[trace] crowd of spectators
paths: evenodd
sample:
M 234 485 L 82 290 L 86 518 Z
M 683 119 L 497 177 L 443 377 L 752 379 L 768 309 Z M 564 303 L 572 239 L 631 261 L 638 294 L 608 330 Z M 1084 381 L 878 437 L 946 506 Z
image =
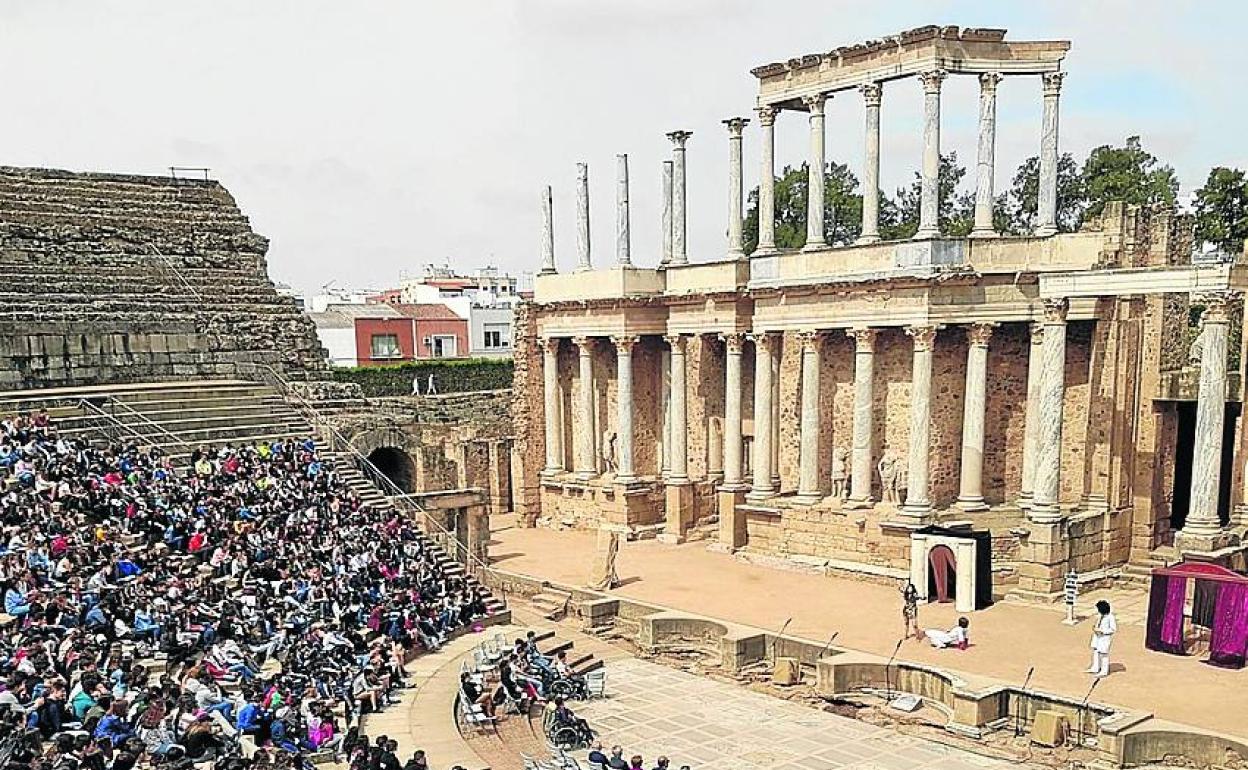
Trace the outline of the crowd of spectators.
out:
M 310 439 L 197 450 L 182 471 L 155 449 L 61 437 L 45 412 L 0 419 L 0 584 L 5 614 L 0 623 L 0 762 L 21 770 L 125 770 L 150 763 L 176 770 L 209 763 L 232 770 L 303 764 L 311 752 L 333 751 L 356 770 L 402 770 L 393 741 L 360 735 L 358 717 L 391 704 L 404 684 L 404 656 L 437 648 L 447 636 L 487 615 L 484 592 L 442 568 L 435 552 L 414 525 L 388 510 L 370 509 L 341 481 Z M 407 770 L 424 770 L 422 754 L 407 761 Z

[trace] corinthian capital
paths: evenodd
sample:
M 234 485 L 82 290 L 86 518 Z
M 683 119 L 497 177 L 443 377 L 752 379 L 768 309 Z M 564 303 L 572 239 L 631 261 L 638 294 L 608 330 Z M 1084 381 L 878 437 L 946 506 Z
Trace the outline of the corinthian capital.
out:
M 877 334 L 877 330 L 872 328 L 860 327 L 846 330 L 847 335 L 855 341 L 856 348 L 856 352 L 861 353 L 873 353 Z
M 802 102 L 809 112 L 811 116 L 822 116 L 825 102 L 831 95 L 820 93 L 801 97 Z
M 796 337 L 803 351 L 818 350 L 818 346 L 823 336 L 821 333 L 815 330 L 804 330 L 797 332 Z
M 719 335 L 725 345 L 726 352 L 730 354 L 742 354 L 743 348 L 746 334 L 737 332 Z
M 759 119 L 760 125 L 767 126 L 772 126 L 779 111 L 779 108 L 770 105 L 767 105 L 756 108 Z
M 933 325 L 918 325 L 906 327 L 906 333 L 911 336 L 914 342 L 914 349 L 917 351 L 930 351 L 933 347 L 937 332 L 937 327 Z
M 667 138 L 674 144 L 676 149 L 683 150 L 688 139 L 693 135 L 693 131 L 678 130 L 666 134 Z
M 665 341 L 667 342 L 674 353 L 684 353 L 688 337 L 681 334 L 669 334 L 664 336 Z
M 1241 297 L 1240 292 L 1230 291 L 1212 291 L 1198 294 L 1195 299 L 1200 304 L 1204 305 L 1204 311 L 1201 317 L 1201 324 L 1216 323 L 1229 323 L 1233 312 Z
M 1043 95 L 1046 97 L 1055 97 L 1059 95 L 1062 85 L 1066 73 L 1061 71 L 1042 73 Z
M 1047 298 L 1043 300 L 1043 316 L 1045 325 L 1052 325 L 1065 324 L 1067 313 L 1069 309 L 1069 301 L 1065 298 Z
M 989 343 L 994 331 L 996 324 L 992 323 L 978 323 L 970 325 L 967 332 L 969 344 L 973 346 L 979 346 L 986 347 Z
M 560 349 L 561 339 L 557 337 L 545 337 L 541 339 L 541 344 L 544 351 L 553 354 L 557 355 Z
M 942 69 L 934 69 L 919 74 L 925 94 L 939 94 L 943 81 L 947 76 L 947 72 Z
M 979 74 L 979 81 L 982 95 L 992 95 L 996 93 L 997 87 L 1003 76 L 998 72 L 984 72 Z
M 861 84 L 860 89 L 866 107 L 880 107 L 882 99 L 882 83 L 876 82 Z
M 751 335 L 756 347 L 756 351 L 766 354 L 771 354 L 776 350 L 779 342 L 779 336 L 765 332 L 761 332 Z
M 618 353 L 632 354 L 630 353 L 638 341 L 639 337 L 631 335 L 626 335 L 622 336 L 614 336 L 610 339 L 616 348 Z
M 748 118 L 742 117 L 734 117 L 722 121 L 728 128 L 730 138 L 741 138 L 744 127 L 750 122 Z

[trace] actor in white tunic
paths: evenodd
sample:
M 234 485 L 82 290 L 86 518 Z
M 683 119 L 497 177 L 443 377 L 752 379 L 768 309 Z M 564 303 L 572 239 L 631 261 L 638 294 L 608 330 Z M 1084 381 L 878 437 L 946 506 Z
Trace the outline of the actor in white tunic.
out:
M 933 648 L 962 648 L 966 646 L 969 640 L 969 635 L 968 631 L 969 621 L 966 617 L 960 617 L 956 625 L 946 631 L 937 629 L 927 629 L 922 633 Z
M 1110 669 L 1110 653 L 1113 637 L 1117 629 L 1117 624 L 1108 602 L 1102 600 L 1097 602 L 1098 619 L 1093 631 L 1090 645 L 1092 653 L 1091 663 L 1087 672 L 1100 677 L 1108 676 Z

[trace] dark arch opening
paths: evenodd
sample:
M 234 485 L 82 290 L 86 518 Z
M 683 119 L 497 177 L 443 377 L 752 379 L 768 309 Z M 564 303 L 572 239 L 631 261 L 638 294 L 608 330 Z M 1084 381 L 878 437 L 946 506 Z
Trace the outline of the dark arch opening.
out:
M 413 460 L 405 451 L 392 447 L 381 447 L 371 452 L 368 459 L 372 464 L 404 493 L 414 492 L 415 472 L 415 466 Z

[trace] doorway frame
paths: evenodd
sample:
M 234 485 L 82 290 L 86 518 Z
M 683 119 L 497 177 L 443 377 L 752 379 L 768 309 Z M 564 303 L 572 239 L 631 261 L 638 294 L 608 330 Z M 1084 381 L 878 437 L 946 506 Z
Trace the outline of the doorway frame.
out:
M 910 581 L 915 587 L 921 600 L 927 601 L 930 568 L 929 559 L 930 552 L 934 547 L 942 545 L 947 547 L 954 553 L 956 574 L 954 604 L 956 612 L 972 612 L 976 610 L 977 553 L 978 543 L 974 539 L 924 533 L 912 533 L 911 538 Z

